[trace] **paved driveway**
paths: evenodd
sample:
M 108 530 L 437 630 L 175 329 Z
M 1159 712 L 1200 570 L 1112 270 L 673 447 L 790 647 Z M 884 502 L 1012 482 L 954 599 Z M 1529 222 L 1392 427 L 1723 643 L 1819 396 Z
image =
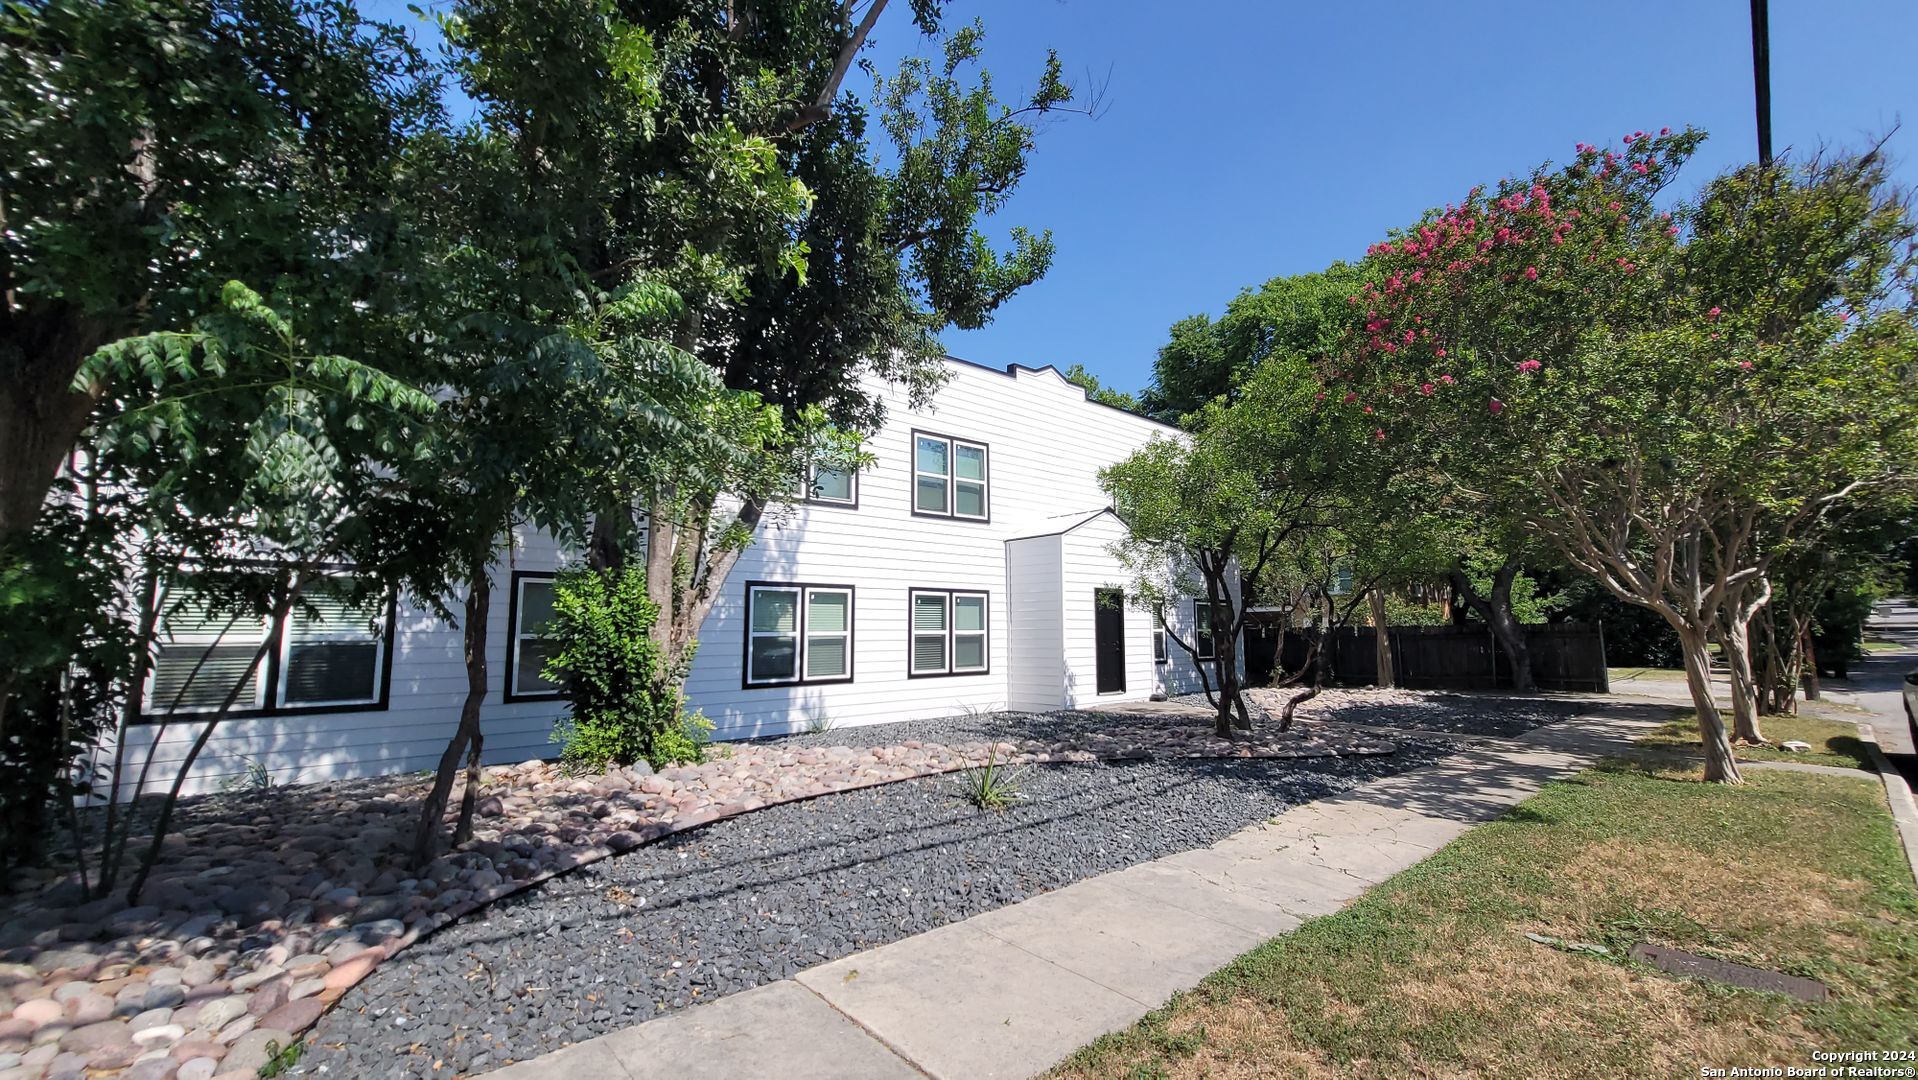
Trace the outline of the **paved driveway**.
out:
M 1849 679 L 1841 683 L 1831 680 L 1825 685 L 1859 706 L 1875 712 L 1873 728 L 1883 748 L 1911 784 L 1918 790 L 1918 740 L 1902 702 L 1903 676 L 1918 666 L 1918 604 L 1898 599 L 1878 605 L 1868 626 L 1867 639 L 1891 640 L 1902 646 L 1895 651 L 1870 653 L 1866 659 L 1851 666 Z

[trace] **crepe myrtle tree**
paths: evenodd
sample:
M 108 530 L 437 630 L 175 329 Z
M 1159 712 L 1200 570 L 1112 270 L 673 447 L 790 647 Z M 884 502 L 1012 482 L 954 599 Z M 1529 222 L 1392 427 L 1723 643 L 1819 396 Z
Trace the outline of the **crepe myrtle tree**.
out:
M 1740 629 L 1768 596 L 1767 571 L 1783 542 L 1816 534 L 1832 507 L 1870 486 L 1898 483 L 1911 472 L 1912 328 L 1897 302 L 1909 261 L 1910 223 L 1875 154 L 1733 171 L 1672 212 L 1656 200 L 1703 137 L 1699 132 L 1627 135 L 1620 150 L 1580 145 L 1572 162 L 1473 193 L 1369 250 L 1367 284 L 1348 299 L 1366 318 L 1337 377 L 1379 408 L 1382 428 L 1418 445 L 1479 508 L 1535 535 L 1622 600 L 1656 611 L 1678 633 L 1711 781 L 1739 782 L 1738 769 L 1709 684 L 1709 642 L 1725 640 L 1737 676 Z
M 1100 482 L 1128 529 L 1116 552 L 1135 577 L 1134 593 L 1155 606 L 1181 595 L 1198 595 L 1207 600 L 1214 657 L 1200 662 L 1193 644 L 1168 631 L 1168 636 L 1199 663 L 1209 701 L 1216 708 L 1215 731 L 1227 739 L 1251 729 L 1238 663 L 1239 638 L 1247 620 L 1247 600 L 1236 579 L 1259 581 L 1269 563 L 1289 544 L 1333 524 L 1342 492 L 1377 482 L 1388 468 L 1382 435 L 1361 411 L 1336 407 L 1323 393 L 1312 362 L 1295 355 L 1272 356 L 1247 378 L 1236 401 L 1208 403 L 1194 416 L 1190 435 L 1157 438 L 1130 457 L 1100 472 Z

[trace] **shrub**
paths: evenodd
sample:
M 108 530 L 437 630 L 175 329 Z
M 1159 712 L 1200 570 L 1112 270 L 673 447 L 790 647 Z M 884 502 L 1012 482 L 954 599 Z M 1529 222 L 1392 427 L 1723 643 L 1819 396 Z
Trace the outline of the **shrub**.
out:
M 697 713 L 686 715 L 680 685 L 685 671 L 666 666 L 651 634 L 660 612 L 648 596 L 644 571 L 634 566 L 620 572 L 587 570 L 561 574 L 555 584 L 553 616 L 545 631 L 553 649 L 542 674 L 567 686 L 569 715 L 554 728 L 553 739 L 562 745 L 562 761 L 571 769 L 600 771 L 613 764 L 628 765 L 642 759 L 657 767 L 702 760 L 711 723 Z

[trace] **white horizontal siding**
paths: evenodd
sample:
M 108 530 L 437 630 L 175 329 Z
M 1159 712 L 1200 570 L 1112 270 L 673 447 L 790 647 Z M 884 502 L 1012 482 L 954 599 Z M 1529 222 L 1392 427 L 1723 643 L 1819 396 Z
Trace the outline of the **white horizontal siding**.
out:
M 723 583 L 687 681 L 688 702 L 714 722 L 719 738 L 777 734 L 817 725 L 849 726 L 1076 700 L 1071 685 L 1092 689 L 1091 589 L 1127 583 L 1109 548 L 1120 526 L 1110 515 L 1049 545 L 1007 544 L 1014 538 L 1054 534 L 1106 505 L 1096 474 L 1170 429 L 1092 402 L 1052 370 L 999 372 L 953 361 L 951 378 L 924 412 L 915 412 L 902 394 L 885 388 L 889 418 L 867 447 L 877 460 L 859 478 L 857 508 L 805 504 L 770 516 Z M 213 737 L 188 783 L 193 791 L 241 780 L 253 761 L 286 782 L 431 768 L 454 731 L 466 688 L 459 629 L 403 604 L 395 634 L 390 708 L 380 711 L 227 721 Z M 854 587 L 853 682 L 771 688 L 741 686 L 747 581 L 848 585 Z M 567 558 L 549 538 L 523 534 L 498 572 L 489 623 L 488 686 L 483 715 L 487 762 L 551 756 L 550 726 L 563 710 L 557 702 L 502 702 L 508 648 L 511 570 L 557 570 Z M 980 591 L 989 595 L 989 670 L 986 674 L 908 678 L 907 590 L 920 587 Z M 990 522 L 927 518 L 911 514 L 913 429 L 988 445 Z M 1165 674 L 1173 693 L 1188 687 L 1191 666 L 1174 647 L 1170 665 L 1153 665 L 1149 614 L 1133 609 L 1127 613 L 1128 698 L 1145 698 Z M 197 728 L 174 724 L 156 750 L 156 777 L 180 761 Z M 1009 568 L 1031 557 L 1032 590 L 1008 591 Z M 151 742 L 152 728 L 128 740 L 136 754 Z
M 1009 599 L 1008 612 L 1010 651 L 1008 670 L 1008 708 L 1042 712 L 1064 706 L 1064 675 L 1061 562 L 1061 534 L 1052 534 L 1012 540 L 1005 545 Z

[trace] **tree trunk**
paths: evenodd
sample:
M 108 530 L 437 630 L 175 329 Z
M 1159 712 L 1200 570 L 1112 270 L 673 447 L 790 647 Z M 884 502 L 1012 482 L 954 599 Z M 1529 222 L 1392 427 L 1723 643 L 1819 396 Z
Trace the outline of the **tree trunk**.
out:
M 1820 678 L 1809 621 L 1800 636 L 1804 677 L 1804 694 L 1807 701 L 1821 700 L 1822 694 Z
M 1765 741 L 1758 722 L 1755 680 L 1751 663 L 1748 623 L 1735 619 L 1729 620 L 1720 636 L 1729 671 L 1733 714 L 1733 739 L 1753 745 L 1765 745 Z
M 1309 650 L 1307 663 L 1312 667 L 1312 684 L 1303 691 L 1290 697 L 1286 702 L 1279 721 L 1279 731 L 1283 733 L 1289 731 L 1295 719 L 1295 715 L 1299 706 L 1317 696 L 1321 691 L 1323 683 L 1322 677 L 1323 665 L 1316 662 L 1318 656 L 1322 655 L 1322 644 L 1325 630 L 1321 627 L 1317 639 Z
M 1536 685 L 1524 629 L 1512 612 L 1511 590 L 1521 566 L 1515 557 L 1508 557 L 1494 573 L 1490 597 L 1481 597 L 1462 570 L 1455 567 L 1450 573 L 1454 590 L 1463 602 L 1484 619 L 1507 658 L 1511 668 L 1514 691 L 1535 691 Z
M 48 493 L 93 410 L 93 397 L 72 391 L 71 384 L 84 359 L 112 338 L 105 328 L 87 320 L 76 320 L 45 312 L 43 318 L 8 318 L 8 340 L 0 349 L 0 354 L 9 353 L 0 382 L 0 542 L 23 535 L 37 521 Z
M 1376 680 L 1379 687 L 1389 688 L 1396 687 L 1395 672 L 1384 597 L 1380 590 L 1372 589 L 1369 596 L 1371 618 L 1375 632 L 1376 666 Z
M 1710 686 L 1710 658 L 1706 635 L 1700 627 L 1676 626 L 1683 654 L 1688 685 L 1697 715 L 1704 755 L 1706 781 L 1734 784 L 1743 782 Z
M 476 787 L 473 780 L 482 738 L 480 712 L 487 688 L 487 624 L 490 606 L 490 542 L 487 548 L 475 553 L 472 579 L 464 612 L 463 644 L 468 686 L 457 729 L 439 762 L 433 786 L 421 809 L 412 851 L 415 866 L 423 868 L 438 855 L 445 812 L 462 757 L 469 757 L 468 799 L 462 806 L 462 824 L 470 827 L 470 798 Z

